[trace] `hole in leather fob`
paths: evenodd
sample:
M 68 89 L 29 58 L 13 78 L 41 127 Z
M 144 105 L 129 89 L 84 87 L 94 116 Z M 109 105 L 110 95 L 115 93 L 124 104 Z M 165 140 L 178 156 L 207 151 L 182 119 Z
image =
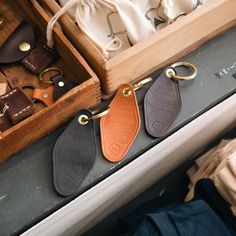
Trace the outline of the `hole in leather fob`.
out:
M 133 86 L 129 84 L 124 84 L 126 85 L 122 85 L 116 94 L 110 105 L 109 104 L 110 112 L 106 116 L 102 117 L 100 122 L 102 149 L 105 158 L 111 162 L 118 162 L 122 160 L 125 156 L 133 143 L 139 131 L 140 127 L 140 115 L 135 93 Z M 129 96 L 124 95 L 123 91 L 128 89 L 130 92 Z
M 54 184 L 56 191 L 60 194 L 64 196 L 68 196 L 77 193 L 82 182 L 85 177 L 89 171 L 92 167 L 95 159 L 96 153 L 95 140 L 94 127 L 93 120 L 91 120 L 85 125 L 80 124 L 78 120 L 81 115 L 86 115 L 89 119 L 92 115 L 90 111 L 85 110 L 81 110 L 69 125 L 62 135 L 60 136 L 55 145 L 53 152 L 53 162 Z
M 159 77 L 151 87 L 146 94 L 144 100 L 145 124 L 147 132 L 152 136 L 158 138 L 163 137 L 166 133 L 178 114 L 180 110 L 181 106 L 181 99 L 179 89 L 178 81 L 167 77 L 165 72 L 168 68 L 162 72 L 162 73 Z

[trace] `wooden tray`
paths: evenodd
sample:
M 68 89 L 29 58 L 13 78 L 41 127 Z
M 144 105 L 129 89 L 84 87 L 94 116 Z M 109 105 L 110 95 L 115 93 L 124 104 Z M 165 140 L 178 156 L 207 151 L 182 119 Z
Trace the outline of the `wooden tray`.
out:
M 43 136 L 49 133 L 73 117 L 80 109 L 92 107 L 100 103 L 100 84 L 98 79 L 95 74 L 75 48 L 71 44 L 61 31 L 56 29 L 55 31 L 56 49 L 60 57 L 59 61 L 57 63 L 63 70 L 66 77 L 78 82 L 79 85 L 74 88 L 63 96 L 52 105 L 38 112 L 9 129 L 2 133 L 0 133 L 0 162 L 1 162 L 7 159 L 12 155 L 20 151 L 29 145 L 33 143 Z M 29 1 L 19 1 L 19 7 L 16 1 L 12 0 L 1 0 L 1 11 L 6 15 L 6 22 L 3 27 L 5 27 L 0 31 L 1 37 L 0 43 L 10 34 L 21 21 L 21 20 L 25 18 L 29 20 L 40 29 L 41 29 L 43 33 L 49 18 L 39 4 L 32 5 Z M 2 71 L 7 73 L 11 72 L 17 74 L 21 68 L 16 65 L 6 67 L 1 67 Z
M 74 45 L 91 65 L 99 77 L 101 82 L 103 92 L 109 94 L 116 90 L 122 84 L 137 80 L 175 61 L 199 47 L 206 42 L 224 32 L 236 24 L 236 13 L 235 15 L 236 4 L 236 0 L 210 0 L 207 4 L 158 32 L 149 38 L 132 47 L 111 59 L 107 60 L 99 51 L 90 39 L 82 33 L 68 15 L 62 16 L 59 22 L 64 32 Z M 44 9 L 52 16 L 61 8 L 55 0 L 38 0 Z

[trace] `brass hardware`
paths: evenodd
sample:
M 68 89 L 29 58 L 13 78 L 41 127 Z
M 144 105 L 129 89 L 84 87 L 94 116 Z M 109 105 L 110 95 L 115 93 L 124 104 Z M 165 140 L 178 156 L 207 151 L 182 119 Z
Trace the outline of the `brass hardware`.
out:
M 131 91 L 129 88 L 125 88 L 123 91 L 123 95 L 126 97 L 131 95 L 132 92 Z
M 104 110 L 96 110 L 92 112 L 92 116 L 90 118 L 86 115 L 82 115 L 78 118 L 78 122 L 82 125 L 84 125 L 89 124 L 87 123 L 91 120 L 94 120 L 102 117 L 106 115 L 110 112 L 110 108 L 109 107 Z
M 64 82 L 62 81 L 61 80 L 58 84 L 59 87 L 64 87 Z
M 31 45 L 27 42 L 21 42 L 19 45 L 19 47 L 20 51 L 25 52 L 29 51 L 31 47 Z
M 57 72 L 57 74 L 53 76 L 63 75 L 63 71 L 60 68 L 56 67 L 50 67 L 48 68 L 47 68 L 41 72 L 39 76 L 39 80 L 47 84 L 51 84 L 54 82 L 51 79 L 51 78 L 48 80 L 44 79 L 44 76 L 48 73 L 53 72 Z M 60 84 L 58 85 L 61 87 L 65 86 L 64 85 L 63 81 L 62 84 L 63 82 L 63 86 L 60 86 Z M 58 82 L 60 83 L 62 82 Z
M 193 65 L 193 64 L 185 62 L 179 62 L 172 64 L 169 69 L 166 70 L 166 75 L 168 78 L 172 78 L 178 80 L 190 80 L 195 78 L 197 74 L 197 70 L 196 66 Z M 189 68 L 192 72 L 192 74 L 188 76 L 181 76 L 176 74 L 175 68 L 177 68 L 178 67 L 185 67 Z
M 134 84 L 133 87 L 134 91 L 136 91 L 141 88 L 146 84 L 150 82 L 151 80 L 152 82 L 152 78 L 151 77 L 147 77 L 149 78 L 146 78 L 142 80 L 141 81 Z M 123 95 L 127 97 L 128 96 L 130 96 L 132 92 L 129 88 L 125 88 L 123 91 Z
M 41 96 L 42 98 L 47 99 L 49 97 L 48 93 L 42 93 Z
M 0 11 L 0 26 L 3 25 L 6 19 L 4 14 Z

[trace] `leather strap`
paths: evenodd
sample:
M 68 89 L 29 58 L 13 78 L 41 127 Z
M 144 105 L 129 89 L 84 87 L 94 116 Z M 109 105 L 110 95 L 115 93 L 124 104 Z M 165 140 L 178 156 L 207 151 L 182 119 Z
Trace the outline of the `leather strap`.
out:
M 74 87 L 75 87 L 74 83 L 63 78 L 63 75 L 60 75 L 53 77 L 52 80 L 54 83 L 54 90 L 53 97 L 55 101 L 57 100 L 66 93 Z
M 171 79 L 166 76 L 166 72 L 167 68 L 160 76 L 151 87 L 146 94 L 144 100 L 145 124 L 147 130 L 150 135 L 157 138 L 164 136 L 175 119 L 179 112 L 181 108 L 181 99 L 179 90 L 178 81 Z
M 110 105 L 110 112 L 105 116 L 101 118 L 100 126 L 101 132 L 102 150 L 104 155 L 106 159 L 112 162 L 116 162 L 120 161 L 124 158 L 134 141 L 139 131 L 140 127 L 140 119 L 139 110 L 134 89 L 131 84 L 126 84 L 121 86 Z M 128 96 L 123 94 L 129 91 Z
M 0 64 L 6 64 L 13 63 L 19 61 L 25 57 L 35 46 L 35 35 L 31 24 L 26 21 L 23 21 L 13 32 L 3 44 L 0 48 Z
M 54 89 L 54 87 L 52 86 L 47 87 L 49 88 L 43 89 L 35 89 L 33 95 L 33 99 L 35 99 L 42 102 L 47 106 L 48 106 L 54 103 L 53 95 Z
M 85 125 L 80 124 L 78 121 L 80 117 L 86 115 L 89 119 L 92 115 L 90 111 L 85 110 L 81 110 L 69 125 L 62 135 L 60 136 L 55 145 L 53 152 L 53 165 L 54 185 L 57 192 L 63 196 L 67 196 L 72 195 L 77 193 L 80 187 L 82 182 L 89 171 L 92 167 L 95 159 L 96 153 L 94 126 L 93 120 L 91 120 Z
M 54 61 L 58 58 L 58 56 L 55 51 L 47 46 L 48 45 L 42 44 L 44 45 L 40 45 L 34 49 L 27 55 L 23 59 L 21 62 L 24 67 L 31 72 L 35 74 L 39 74 L 45 69 Z
M 6 117 L 10 120 L 12 124 L 16 124 L 17 123 L 23 119 L 27 117 L 33 113 L 33 104 L 31 100 L 26 96 L 21 88 L 17 88 L 15 89 L 10 91 L 6 94 L 2 96 L 0 96 L 0 103 L 1 107 L 3 107 L 7 104 L 9 107 L 10 108 L 6 110 Z

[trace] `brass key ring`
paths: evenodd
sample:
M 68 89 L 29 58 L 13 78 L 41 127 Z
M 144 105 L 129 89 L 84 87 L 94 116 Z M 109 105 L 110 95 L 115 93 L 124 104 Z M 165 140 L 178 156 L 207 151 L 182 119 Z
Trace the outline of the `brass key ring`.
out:
M 195 78 L 197 74 L 197 70 L 196 66 L 193 65 L 193 64 L 185 62 L 179 62 L 172 64 L 166 71 L 166 75 L 168 78 L 172 78 L 178 80 L 190 80 Z M 177 68 L 178 67 L 185 67 L 189 68 L 192 72 L 192 74 L 188 76 L 183 76 L 177 75 L 176 70 L 175 72 L 175 68 Z
M 143 87 L 143 86 L 153 80 L 151 79 L 153 78 L 149 77 L 147 78 L 146 78 L 142 80 L 141 81 L 134 84 L 133 87 L 134 91 L 136 91 Z M 126 97 L 130 96 L 131 95 L 131 91 L 130 88 L 125 88 L 123 91 L 123 95 Z
M 0 27 L 5 21 L 5 16 L 0 10 Z
M 110 112 L 110 108 L 109 107 L 104 110 L 96 110 L 92 112 L 92 116 L 90 118 L 86 115 L 82 115 L 78 118 L 78 122 L 82 125 L 84 125 L 89 124 L 87 123 L 91 120 L 94 120 L 102 117 L 106 115 Z
M 47 68 L 40 73 L 39 76 L 39 80 L 44 83 L 50 84 L 54 83 L 53 82 L 51 79 L 47 80 L 44 79 L 45 74 L 46 74 L 53 71 L 55 72 L 59 72 L 57 74 L 53 76 L 54 78 L 54 76 L 63 75 L 63 72 L 60 68 L 56 67 L 50 67 L 48 68 Z

